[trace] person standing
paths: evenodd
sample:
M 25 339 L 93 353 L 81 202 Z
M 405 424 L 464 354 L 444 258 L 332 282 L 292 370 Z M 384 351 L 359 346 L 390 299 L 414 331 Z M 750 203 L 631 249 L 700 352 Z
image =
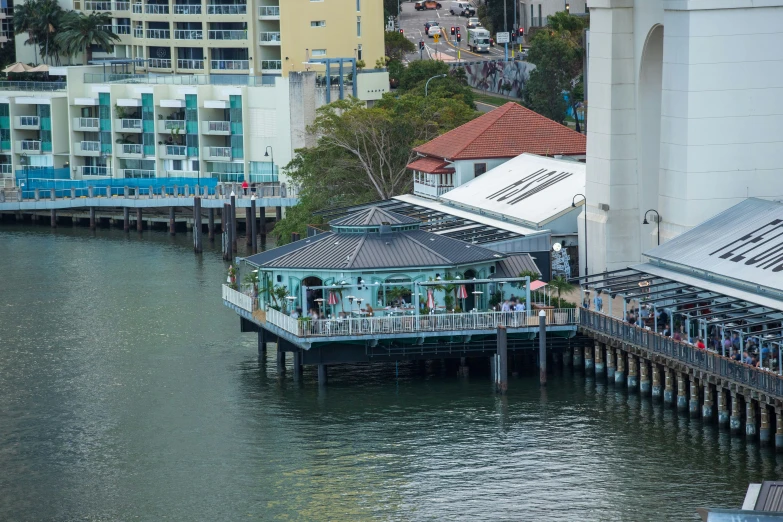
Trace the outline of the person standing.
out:
M 594 302 L 594 306 L 596 311 L 601 312 L 602 310 L 602 306 L 603 302 L 601 296 L 597 293 L 594 298 L 593 300 Z
M 249 184 L 247 180 L 243 180 L 241 187 L 242 186 L 243 195 L 247 195 L 248 193 Z

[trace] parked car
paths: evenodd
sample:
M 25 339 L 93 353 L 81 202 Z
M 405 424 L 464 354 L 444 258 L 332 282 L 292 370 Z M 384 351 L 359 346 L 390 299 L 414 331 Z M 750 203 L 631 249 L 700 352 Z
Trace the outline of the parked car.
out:
M 430 27 L 435 26 L 439 26 L 439 22 L 435 21 L 429 21 L 424 24 L 425 32 L 427 35 L 430 28 Z
M 440 27 L 436 25 L 435 26 L 431 26 L 428 31 L 427 34 L 430 38 L 434 38 L 435 34 L 436 35 L 442 36 L 443 34 Z
M 424 1 L 420 1 L 415 3 L 415 9 L 419 11 L 424 10 L 441 9 L 442 5 L 440 3 L 433 0 L 428 0 Z
M 470 17 L 467 22 L 467 25 L 466 23 L 468 29 L 480 27 L 482 25 L 477 17 Z

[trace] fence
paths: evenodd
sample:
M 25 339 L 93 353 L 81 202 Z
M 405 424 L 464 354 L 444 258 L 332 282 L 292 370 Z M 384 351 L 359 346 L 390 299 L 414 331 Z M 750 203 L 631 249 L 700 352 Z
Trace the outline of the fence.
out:
M 161 75 L 151 74 L 142 74 L 84 73 L 84 82 L 89 84 L 100 83 L 123 83 L 146 84 L 193 85 L 244 85 L 253 87 L 274 86 L 269 77 L 227 74 L 210 75 L 168 74 Z M 199 63 L 203 69 L 203 60 L 193 60 Z M 246 69 L 249 62 L 243 61 Z M 213 65 L 213 68 L 226 69 Z M 33 83 L 31 82 L 15 82 L 19 83 Z M 0 90 L 2 87 L 2 82 L 0 82 Z M 64 82 L 61 89 L 65 88 Z M 221 60 L 215 62 L 227 62 Z
M 489 312 L 417 315 L 391 315 L 379 317 L 359 317 L 312 320 L 308 318 L 297 320 L 275 310 L 268 310 L 267 321 L 299 337 L 325 337 L 389 335 L 431 332 L 450 332 L 454 333 L 464 331 L 493 330 L 500 326 L 511 328 L 536 328 L 539 324 L 538 315 L 521 312 Z M 547 311 L 547 326 L 561 326 L 576 325 L 578 316 L 578 309 L 555 309 Z
M 222 287 L 222 296 L 223 300 L 235 305 L 245 310 L 252 312 L 255 310 L 255 301 L 252 297 L 235 290 L 224 284 Z
M 597 312 L 581 309 L 578 322 L 582 327 L 605 334 L 681 362 L 767 393 L 783 398 L 783 377 L 769 371 L 738 362 L 711 351 L 697 348 L 687 343 L 675 340 L 638 326 L 634 326 L 615 318 Z

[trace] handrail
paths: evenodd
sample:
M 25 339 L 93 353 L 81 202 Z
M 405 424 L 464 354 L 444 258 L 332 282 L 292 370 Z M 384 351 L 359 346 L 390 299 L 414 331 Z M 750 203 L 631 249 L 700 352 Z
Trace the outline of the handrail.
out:
M 247 4 L 211 4 L 207 6 L 207 14 L 226 15 L 235 15 L 239 14 L 242 15 L 247 14 Z
M 130 144 L 126 143 L 122 145 L 122 153 L 127 154 L 142 154 L 142 144 Z
M 122 118 L 124 119 L 120 119 L 120 124 L 121 130 L 142 130 L 142 120 L 140 119 Z
M 177 67 L 181 69 L 204 70 L 204 59 L 178 59 L 177 63 Z
M 80 150 L 84 152 L 100 152 L 100 141 L 80 141 Z
M 187 30 L 179 29 L 174 30 L 174 39 L 192 40 L 203 39 L 203 30 L 195 29 L 185 29 Z
M 651 330 L 627 323 L 621 320 L 598 312 L 580 309 L 579 323 L 582 327 L 603 333 L 687 364 L 751 387 L 763 392 L 783 397 L 783 376 L 739 362 L 712 351 L 698 348 L 688 343 L 664 336 Z
M 231 288 L 228 285 L 222 284 L 222 299 L 249 312 L 253 312 L 256 308 L 256 300 L 252 297 Z
M 174 7 L 175 14 L 194 15 L 200 15 L 202 12 L 202 8 L 201 4 L 175 4 Z

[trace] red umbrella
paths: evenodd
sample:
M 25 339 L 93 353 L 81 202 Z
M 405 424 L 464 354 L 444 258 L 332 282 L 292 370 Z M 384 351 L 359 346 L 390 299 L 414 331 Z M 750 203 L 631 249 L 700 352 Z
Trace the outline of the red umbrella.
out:
M 328 304 L 333 306 L 334 305 L 339 304 L 339 300 L 335 292 L 331 291 L 330 290 L 328 300 Z
M 466 299 L 467 297 L 467 293 L 465 285 L 460 285 L 457 290 L 457 298 L 460 299 Z
M 428 289 L 427 303 L 427 307 L 431 310 L 435 309 L 435 304 L 433 294 L 431 289 Z

